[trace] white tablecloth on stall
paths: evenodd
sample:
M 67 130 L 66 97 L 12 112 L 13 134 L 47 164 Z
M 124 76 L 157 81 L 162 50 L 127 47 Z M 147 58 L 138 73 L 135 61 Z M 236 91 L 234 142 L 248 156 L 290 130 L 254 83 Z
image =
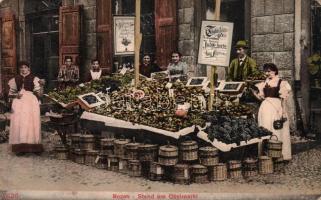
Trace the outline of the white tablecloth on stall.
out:
M 195 128 L 195 126 L 194 125 L 190 127 L 185 128 L 176 132 L 173 132 L 160 129 L 144 125 L 139 124 L 135 124 L 131 122 L 126 121 L 110 117 L 100 115 L 93 113 L 88 112 L 84 111 L 80 118 L 88 120 L 93 121 L 103 122 L 106 126 L 113 127 L 129 129 L 137 129 L 146 130 L 155 133 L 171 137 L 177 139 L 182 136 L 184 136 L 194 132 Z

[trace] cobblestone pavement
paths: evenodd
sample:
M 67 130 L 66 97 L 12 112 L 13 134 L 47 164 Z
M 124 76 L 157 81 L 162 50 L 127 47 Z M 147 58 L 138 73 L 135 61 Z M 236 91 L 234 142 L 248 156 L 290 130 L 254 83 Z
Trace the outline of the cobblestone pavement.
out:
M 285 194 L 321 194 L 321 146 L 317 141 L 300 140 L 297 138 L 293 138 L 293 148 L 294 154 L 293 159 L 284 169 L 285 173 L 276 173 L 269 175 L 262 175 L 247 179 L 229 180 L 221 182 L 212 182 L 204 184 L 179 185 L 166 182 L 158 182 L 140 178 L 133 178 L 123 174 L 112 172 L 74 163 L 70 161 L 56 160 L 50 152 L 52 149 L 52 143 L 45 139 L 46 152 L 40 156 L 31 154 L 18 157 L 11 153 L 7 143 L 0 144 L 0 190 L 44 190 L 59 191 L 63 190 L 74 191 L 105 191 L 128 192 L 184 192 L 207 193 L 262 193 Z

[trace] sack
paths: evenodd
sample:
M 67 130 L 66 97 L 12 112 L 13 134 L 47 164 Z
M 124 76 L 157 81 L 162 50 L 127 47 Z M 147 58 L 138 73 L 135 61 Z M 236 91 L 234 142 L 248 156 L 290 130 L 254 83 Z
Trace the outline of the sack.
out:
M 283 117 L 282 117 L 279 119 L 274 121 L 273 124 L 273 128 L 276 130 L 282 129 L 283 127 L 283 123 L 287 121 L 287 118 Z

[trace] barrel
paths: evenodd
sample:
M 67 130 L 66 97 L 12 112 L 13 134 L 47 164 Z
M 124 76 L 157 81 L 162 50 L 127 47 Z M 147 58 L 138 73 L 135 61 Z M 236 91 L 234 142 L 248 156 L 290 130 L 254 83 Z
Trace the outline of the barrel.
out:
M 231 160 L 228 162 L 229 172 L 229 176 L 231 179 L 240 178 L 242 177 L 242 164 L 240 160 Z
M 177 184 L 189 184 L 190 182 L 190 172 L 189 165 L 187 164 L 176 164 L 174 167 L 174 183 Z
M 157 162 L 153 162 L 150 164 L 150 168 L 149 179 L 153 181 L 158 181 L 163 179 L 164 171 L 164 170 L 161 164 Z
M 199 148 L 199 158 L 200 164 L 204 165 L 205 166 L 213 166 L 219 163 L 219 152 L 217 148 L 208 146 L 209 147 L 203 147 Z
M 129 143 L 130 141 L 130 139 L 125 139 L 121 138 L 123 139 L 118 139 L 114 140 L 114 155 L 115 155 L 119 157 L 124 157 L 125 155 L 125 145 Z
M 130 160 L 138 160 L 138 147 L 140 144 L 141 143 L 133 142 L 131 143 L 129 143 L 125 145 L 125 157 L 129 159 Z
M 90 149 L 94 149 L 95 142 L 95 138 L 94 135 L 88 134 L 84 135 L 81 135 L 80 138 L 80 148 L 84 150 Z
M 128 163 L 129 159 L 125 157 L 121 157 L 123 158 L 119 158 L 119 165 L 118 169 L 119 167 L 119 172 L 122 173 L 127 174 L 128 172 Z
M 185 161 L 189 162 L 190 161 L 194 161 L 198 159 L 198 145 L 196 141 L 190 140 L 186 140 L 188 141 L 181 142 L 179 148 L 179 155 L 180 161 Z
M 208 170 L 206 166 L 200 165 L 198 164 L 196 164 L 191 166 L 191 175 L 192 181 L 193 183 L 197 183 L 201 184 L 209 182 L 208 181 Z
M 63 145 L 58 145 L 56 146 L 55 146 L 54 150 L 56 159 L 62 160 L 66 160 L 68 159 L 68 155 L 69 151 L 68 148 Z
M 96 150 L 92 150 L 90 149 L 86 151 L 85 156 L 85 165 L 90 166 L 95 166 L 95 161 L 97 157 L 99 152 Z
M 158 161 L 161 165 L 168 166 L 172 166 L 176 164 L 177 164 L 178 160 L 178 148 L 176 146 L 170 145 L 160 146 L 159 151 Z
M 75 152 L 75 162 L 79 164 L 84 164 L 85 162 L 85 150 L 81 149 L 75 149 L 74 154 Z
M 282 142 L 278 140 L 278 137 L 276 135 L 272 135 L 269 140 L 267 145 L 268 155 L 269 157 L 274 158 L 278 158 L 282 157 Z M 273 139 L 274 136 L 276 139 Z
M 209 180 L 212 181 L 223 181 L 227 179 L 227 167 L 225 163 L 219 163 L 211 167 L 209 167 Z
M 102 153 L 106 153 L 106 154 L 110 155 L 114 154 L 114 138 L 102 138 L 100 141 L 100 149 Z
M 102 152 L 98 154 L 98 156 L 95 161 L 96 165 L 97 168 L 100 169 L 107 169 L 108 165 L 108 155 L 109 154 L 105 153 Z
M 158 151 L 158 145 L 154 144 L 142 144 L 138 146 L 138 156 L 140 161 L 143 162 L 152 162 L 157 161 Z
M 137 177 L 141 176 L 141 164 L 139 160 L 129 160 L 128 165 L 128 175 L 132 177 Z
M 71 147 L 74 148 L 80 148 L 80 144 L 81 134 L 77 133 L 76 134 L 72 134 L 70 135 L 71 143 Z
M 254 159 L 248 158 L 244 160 L 243 165 L 243 173 L 245 177 L 252 177 L 257 175 L 258 173 L 257 159 Z
M 271 158 L 267 156 L 260 156 L 259 159 L 259 173 L 262 174 L 269 174 L 273 173 L 273 162 Z
M 119 169 L 119 160 L 117 156 L 115 155 L 109 155 L 108 158 L 108 166 L 107 170 L 113 171 L 117 172 Z

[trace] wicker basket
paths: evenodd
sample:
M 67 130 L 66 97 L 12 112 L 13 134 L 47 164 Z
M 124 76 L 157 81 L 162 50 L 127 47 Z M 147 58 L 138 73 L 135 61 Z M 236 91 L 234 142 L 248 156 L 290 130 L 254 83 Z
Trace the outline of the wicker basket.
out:
M 179 151 L 180 149 L 179 155 L 180 161 L 194 161 L 198 159 L 198 145 L 196 141 L 190 140 L 188 140 L 181 143 L 180 142 Z
M 104 153 L 100 153 L 96 159 L 95 161 L 96 165 L 97 168 L 100 169 L 107 169 L 108 167 L 108 154 Z
M 84 164 L 85 162 L 85 150 L 81 149 L 76 149 L 74 150 L 75 156 L 75 162 L 79 164 Z
M 129 143 L 130 141 L 130 139 L 117 139 L 115 140 L 114 141 L 114 155 L 118 156 L 119 157 L 124 157 L 125 155 L 125 145 Z
M 85 156 L 85 165 L 90 166 L 95 166 L 95 161 L 97 157 L 99 152 L 96 150 L 87 150 Z
M 127 174 L 128 172 L 128 163 L 129 159 L 124 157 L 123 158 L 119 158 L 119 165 L 118 169 L 119 167 L 119 172 L 122 173 Z
M 211 167 L 209 167 L 209 180 L 212 181 L 223 181 L 227 179 L 227 167 L 225 163 L 219 163 Z
M 204 165 L 205 166 L 213 166 L 219 163 L 218 149 L 214 147 L 203 147 L 199 148 L 199 158 L 200 164 Z
M 77 133 L 76 134 L 72 134 L 70 135 L 71 143 L 71 147 L 74 148 L 80 148 L 80 140 L 81 134 Z
M 242 165 L 241 161 L 237 160 L 231 160 L 228 162 L 229 170 L 229 177 L 232 179 L 237 178 L 241 178 L 242 176 Z
M 134 142 L 126 144 L 125 147 L 125 157 L 129 159 L 130 160 L 138 160 L 138 148 L 140 144 L 141 143 L 136 143 L 134 140 Z
M 162 166 L 157 162 L 153 162 L 150 164 L 150 168 L 149 179 L 153 181 L 158 181 L 163 179 L 164 174 L 164 170 Z
M 115 155 L 109 155 L 108 158 L 108 166 L 107 170 L 112 171 L 113 171 L 117 172 L 119 169 L 119 158 Z
M 280 173 L 284 172 L 285 170 L 285 165 L 284 161 L 283 156 L 282 157 L 274 159 L 273 158 L 274 164 L 273 162 L 274 171 Z
M 253 159 L 249 158 L 247 159 L 245 159 L 243 163 L 243 173 L 245 177 L 252 177 L 257 175 L 258 173 L 258 164 L 257 159 Z
M 166 146 L 161 146 L 159 149 L 159 153 L 158 160 L 161 165 L 168 166 L 172 166 L 176 164 L 177 164 L 178 160 L 178 148 L 176 146 L 170 145 L 164 145 Z
M 199 184 L 206 183 L 208 182 L 208 171 L 207 167 L 202 165 L 196 164 L 197 165 L 192 165 L 191 168 L 191 174 L 192 182 L 197 183 L 201 183 Z
M 176 164 L 174 167 L 174 183 L 179 184 L 189 184 L 190 182 L 190 170 L 189 165 L 185 164 Z
M 68 155 L 69 151 L 68 148 L 62 145 L 59 145 L 55 147 L 54 150 L 56 159 L 62 160 L 66 160 L 68 159 Z
M 138 156 L 140 161 L 143 162 L 153 162 L 157 160 L 158 152 L 158 145 L 154 144 L 140 144 L 138 148 Z
M 102 138 L 100 141 L 100 148 L 102 153 L 105 153 L 109 155 L 113 155 L 114 153 L 114 138 Z
M 140 177 L 141 175 L 141 164 L 139 160 L 129 160 L 128 165 L 128 172 L 129 176 L 134 177 Z
M 95 143 L 95 139 L 94 135 L 88 134 L 83 134 L 85 135 L 81 135 L 80 138 L 80 148 L 84 150 L 86 150 L 90 149 L 90 150 L 94 149 Z
M 259 173 L 262 174 L 269 174 L 273 173 L 273 162 L 271 158 L 267 156 L 262 156 L 260 157 L 259 158 Z
M 272 135 L 269 140 L 268 143 L 267 147 L 268 149 L 268 156 L 272 158 L 278 158 L 282 157 L 282 142 L 278 140 L 278 137 L 276 135 Z M 274 136 L 276 139 L 272 139 Z

